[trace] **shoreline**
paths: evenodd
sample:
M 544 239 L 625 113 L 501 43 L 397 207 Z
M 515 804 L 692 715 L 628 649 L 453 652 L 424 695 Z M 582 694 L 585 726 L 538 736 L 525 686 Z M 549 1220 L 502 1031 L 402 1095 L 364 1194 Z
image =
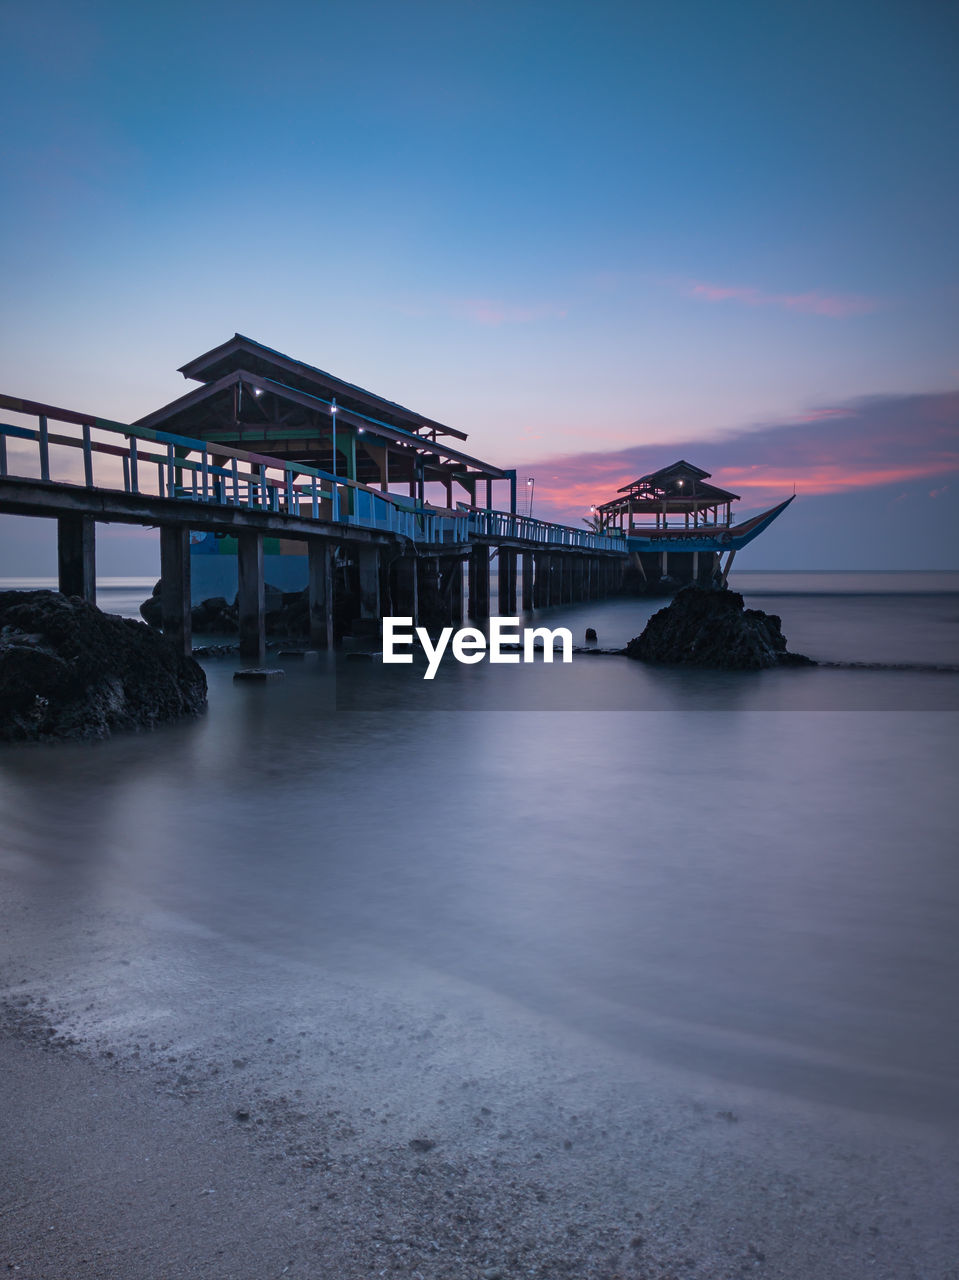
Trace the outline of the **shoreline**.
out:
M 158 1017 L 159 1007 L 137 1010 L 138 1021 L 110 1025 L 122 999 L 106 996 L 92 1013 L 53 1008 L 34 981 L 8 989 L 0 1025 L 0 1065 L 6 1084 L 0 1141 L 7 1155 L 0 1177 L 0 1258 L 25 1276 L 64 1280 L 85 1274 L 111 1280 L 334 1275 L 345 1280 L 395 1275 L 421 1280 L 713 1280 L 755 1273 L 771 1280 L 892 1280 L 949 1275 L 958 1242 L 952 1208 L 959 1181 L 953 1150 L 935 1126 L 791 1099 L 616 1052 L 511 1005 L 447 981 L 425 998 L 404 1000 L 345 973 L 327 974 L 320 994 L 294 989 L 282 1013 L 237 1008 L 234 1033 L 199 1033 L 203 1018 Z M 144 1042 L 143 1025 L 168 1038 Z

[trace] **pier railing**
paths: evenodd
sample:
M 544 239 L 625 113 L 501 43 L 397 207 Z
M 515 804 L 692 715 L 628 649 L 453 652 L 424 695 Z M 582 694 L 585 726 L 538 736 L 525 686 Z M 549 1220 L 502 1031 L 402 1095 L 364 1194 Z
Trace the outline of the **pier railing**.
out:
M 431 546 L 465 541 L 477 536 L 562 548 L 622 552 L 623 544 L 609 537 L 507 513 L 469 508 L 455 513 L 379 491 L 354 480 L 308 466 L 216 443 L 117 422 L 0 394 L 0 408 L 38 421 L 36 427 L 0 423 L 0 478 L 12 477 L 171 499 L 187 503 L 248 509 L 379 531 Z M 51 430 L 51 421 L 66 429 Z
M 622 552 L 624 548 L 622 540 L 605 534 L 599 534 L 529 517 L 485 509 L 472 509 L 468 512 L 470 534 L 497 540 L 513 540 L 560 549 L 600 550 Z

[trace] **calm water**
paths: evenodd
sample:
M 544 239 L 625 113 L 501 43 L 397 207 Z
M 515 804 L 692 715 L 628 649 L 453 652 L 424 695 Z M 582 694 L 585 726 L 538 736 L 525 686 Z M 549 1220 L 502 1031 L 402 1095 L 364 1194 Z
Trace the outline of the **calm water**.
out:
M 253 948 L 318 976 L 348 964 L 374 982 L 410 968 L 504 998 L 604 1045 L 749 1086 L 895 1117 L 958 1119 L 959 864 L 956 855 L 959 676 L 905 671 L 799 671 L 742 676 L 650 670 L 615 657 L 578 657 L 570 667 L 444 667 L 431 685 L 417 668 L 389 668 L 339 657 L 286 664 L 286 680 L 263 687 L 233 686 L 234 660 L 209 661 L 210 709 L 201 721 L 98 745 L 5 749 L 0 755 L 1 872 L 52 991 L 68 997 L 77 967 L 92 966 L 139 914 L 218 941 L 198 962 L 190 951 L 157 967 L 143 1001 L 183 1007 L 225 978 L 231 947 Z M 791 647 L 826 660 L 959 663 L 959 575 L 740 574 L 735 584 L 758 606 L 780 614 Z M 549 612 L 550 625 L 596 626 L 602 645 L 620 645 L 637 633 L 654 605 L 616 600 Z M 143 585 L 105 587 L 100 604 L 134 616 Z

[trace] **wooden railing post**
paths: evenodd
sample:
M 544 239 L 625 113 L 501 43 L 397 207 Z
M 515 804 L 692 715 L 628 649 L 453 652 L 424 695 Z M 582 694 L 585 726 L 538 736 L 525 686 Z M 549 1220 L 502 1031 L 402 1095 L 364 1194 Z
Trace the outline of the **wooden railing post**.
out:
M 40 472 L 40 478 L 44 481 L 49 481 L 50 477 L 48 432 L 48 423 L 46 415 L 39 415 L 39 434 L 38 441 Z

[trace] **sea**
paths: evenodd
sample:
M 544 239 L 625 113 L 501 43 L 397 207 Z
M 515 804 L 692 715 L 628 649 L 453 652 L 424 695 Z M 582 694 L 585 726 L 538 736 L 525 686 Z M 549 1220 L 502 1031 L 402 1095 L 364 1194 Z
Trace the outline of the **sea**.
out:
M 236 656 L 205 659 L 210 705 L 203 718 L 100 743 L 0 749 L 0 862 L 8 905 L 21 922 L 20 967 L 90 1042 L 213 1037 L 238 1047 L 252 1018 L 286 1000 L 276 972 L 295 974 L 296 991 L 348 972 L 374 988 L 404 983 L 440 1003 L 455 990 L 550 1026 L 620 1063 L 630 1060 L 771 1098 L 859 1115 L 878 1132 L 903 1123 L 959 1129 L 959 573 L 736 572 L 730 581 L 750 606 L 780 615 L 789 647 L 828 665 L 758 673 L 721 673 L 647 667 L 612 654 L 575 654 L 572 663 L 443 665 L 427 682 L 425 660 L 387 668 L 361 646 L 318 657 L 268 656 L 285 677 L 259 685 L 235 683 Z M 542 611 L 535 624 L 597 631 L 599 648 L 622 647 L 664 602 L 615 598 Z M 133 618 L 153 581 L 104 580 L 100 607 Z M 241 996 L 228 979 L 239 954 L 265 959 L 245 966 Z M 136 983 L 118 956 L 144 964 Z

